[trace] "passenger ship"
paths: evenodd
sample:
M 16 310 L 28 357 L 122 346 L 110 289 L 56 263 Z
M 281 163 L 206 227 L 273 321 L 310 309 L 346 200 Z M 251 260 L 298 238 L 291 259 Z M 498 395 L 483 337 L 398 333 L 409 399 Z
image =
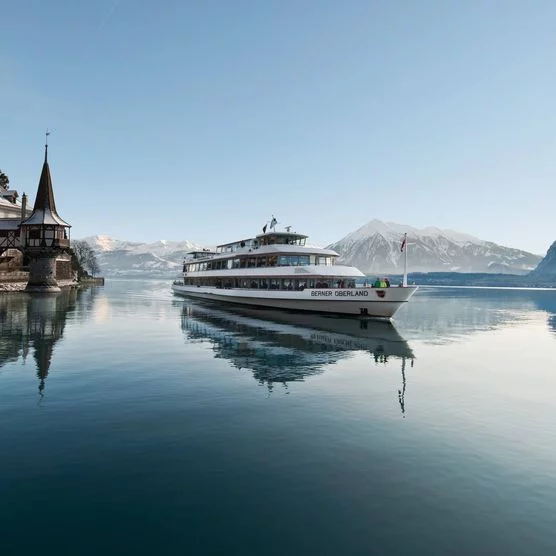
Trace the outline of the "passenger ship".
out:
M 246 305 L 301 311 L 309 311 L 388 319 L 415 293 L 417 286 L 408 286 L 405 273 L 403 285 L 387 287 L 385 282 L 379 283 L 381 287 L 356 285 L 356 281 L 366 276 L 355 267 L 335 264 L 339 255 L 334 250 L 306 246 L 307 236 L 290 231 L 290 226 L 283 231 L 270 230 L 255 237 L 217 246 L 216 251 L 206 250 L 194 251 L 187 254 L 184 261 L 183 279 L 173 283 L 172 287 L 174 294 L 192 297 Z

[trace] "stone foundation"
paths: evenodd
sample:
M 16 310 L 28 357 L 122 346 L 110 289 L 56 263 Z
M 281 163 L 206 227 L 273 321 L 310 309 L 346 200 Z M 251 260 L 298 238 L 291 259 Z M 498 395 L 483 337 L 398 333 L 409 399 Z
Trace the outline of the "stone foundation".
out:
M 57 292 L 61 291 L 56 278 L 56 254 L 39 254 L 31 257 L 29 268 L 29 279 L 25 291 L 30 292 Z

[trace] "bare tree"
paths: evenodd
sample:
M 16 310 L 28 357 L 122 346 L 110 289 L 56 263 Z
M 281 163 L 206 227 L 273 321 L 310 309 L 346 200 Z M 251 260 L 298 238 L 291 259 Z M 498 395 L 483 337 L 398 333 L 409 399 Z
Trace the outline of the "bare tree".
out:
M 92 276 L 94 277 L 100 272 L 100 268 L 96 259 L 96 256 L 93 251 L 94 258 L 89 261 L 89 270 Z
M 86 275 L 88 270 L 94 277 L 100 270 L 95 252 L 87 242 L 80 240 L 74 240 L 72 243 L 72 250 L 78 273 L 81 276 Z

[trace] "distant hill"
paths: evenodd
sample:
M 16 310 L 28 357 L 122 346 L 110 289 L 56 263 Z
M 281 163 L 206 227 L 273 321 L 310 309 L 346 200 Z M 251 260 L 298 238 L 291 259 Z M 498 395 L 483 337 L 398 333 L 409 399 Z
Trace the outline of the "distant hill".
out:
M 556 282 L 556 240 L 551 246 L 548 251 L 546 255 L 540 262 L 536 268 L 532 271 L 531 275 L 538 277 L 547 277 L 551 276 Z
M 413 272 L 463 272 L 509 274 L 527 274 L 535 268 L 543 257 L 525 251 L 499 245 L 493 242 L 482 240 L 465 233 L 431 227 L 419 229 L 410 226 L 380 221 L 375 219 L 336 242 L 328 246 L 340 254 L 343 263 L 357 267 L 367 274 L 382 273 L 398 273 L 403 271 L 403 255 L 400 250 L 403 234 L 407 232 L 409 245 L 408 258 L 408 269 Z
M 429 273 L 410 273 L 408 276 L 408 283 L 418 285 L 443 286 L 461 286 L 484 287 L 556 288 L 556 276 L 552 275 L 542 276 L 506 274 L 484 273 L 433 272 Z M 397 274 L 388 276 L 393 284 L 401 283 L 402 275 Z

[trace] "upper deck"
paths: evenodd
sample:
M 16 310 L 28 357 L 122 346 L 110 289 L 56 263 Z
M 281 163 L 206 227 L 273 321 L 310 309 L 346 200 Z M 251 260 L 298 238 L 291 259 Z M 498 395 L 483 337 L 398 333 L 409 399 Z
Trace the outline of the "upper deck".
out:
M 245 249 L 254 249 L 268 245 L 291 245 L 304 246 L 308 236 L 291 232 L 272 232 L 261 234 L 255 237 L 229 243 L 218 245 L 216 249 L 216 254 L 233 253 Z
M 215 261 L 222 261 L 232 266 L 242 267 L 242 260 L 255 258 L 257 262 L 252 266 L 266 266 L 261 262 L 270 256 L 275 260 L 282 255 L 287 256 L 299 256 L 308 261 L 320 258 L 330 264 L 339 256 L 334 250 L 305 245 L 308 236 L 288 231 L 272 231 L 253 237 L 218 245 L 214 251 L 208 249 L 194 251 L 187 253 L 184 262 L 192 264 L 191 268 L 197 268 L 196 263 L 207 263 L 212 260 L 211 266 L 220 266 Z
M 200 250 L 196 250 L 185 253 L 185 259 L 189 261 L 211 258 L 216 255 L 216 252 L 212 251 L 209 249 L 204 249 Z

